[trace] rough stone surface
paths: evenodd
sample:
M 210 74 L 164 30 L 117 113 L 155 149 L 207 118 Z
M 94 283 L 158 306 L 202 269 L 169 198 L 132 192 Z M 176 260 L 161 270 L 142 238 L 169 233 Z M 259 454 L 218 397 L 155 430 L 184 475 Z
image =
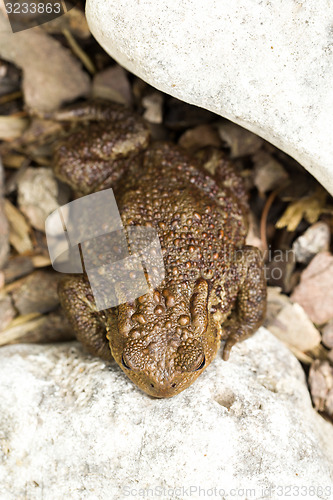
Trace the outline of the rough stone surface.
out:
M 86 9 L 88 24 L 95 38 L 113 58 L 126 68 L 157 88 L 180 99 L 218 113 L 261 136 L 292 156 L 306 168 L 333 194 L 333 143 L 332 139 L 333 117 L 333 66 L 332 62 L 333 42 L 333 2 L 326 0 L 268 0 L 258 1 L 240 0 L 233 2 L 226 0 L 160 0 L 87 0 Z
M 320 252 L 329 250 L 331 234 L 329 225 L 326 222 L 320 221 L 311 226 L 300 236 L 295 240 L 292 247 L 297 261 L 303 263 L 308 263 L 314 256 Z
M 286 344 L 295 347 L 303 352 L 314 348 L 319 345 L 321 338 L 320 334 L 301 306 L 297 303 L 293 304 L 291 303 L 282 308 L 282 309 L 276 316 L 273 321 L 269 324 L 268 329 L 278 338 Z
M 88 95 L 90 90 L 90 81 L 88 75 L 82 68 L 78 60 L 54 38 L 47 35 L 43 29 L 36 26 L 32 29 L 24 30 L 13 34 L 5 10 L 5 2 L 0 2 L 0 57 L 22 69 L 23 75 L 22 88 L 26 107 L 40 113 L 56 111 L 63 103 L 71 102 L 80 97 Z
M 237 493 L 242 488 L 254 488 L 256 493 L 246 498 L 282 498 L 273 490 L 278 486 L 314 487 L 312 498 L 328 498 L 333 486 L 333 427 L 316 413 L 312 407 L 301 367 L 295 357 L 266 330 L 261 329 L 255 336 L 235 347 L 228 362 L 223 362 L 219 356 L 189 389 L 172 399 L 156 400 L 140 392 L 114 363 L 107 366 L 100 359 L 88 357 L 77 343 L 48 346 L 8 346 L 0 350 L 0 384 L 1 388 L 0 411 L 0 497 L 9 500 L 20 498 L 49 499 L 123 499 L 130 495 L 139 497 L 139 490 L 158 487 L 167 490 L 161 498 L 203 498 L 197 489 L 185 494 L 181 488 L 198 488 L 224 490 L 217 498 L 230 496 L 231 489 L 236 487 L 233 498 L 244 498 L 244 494 Z
M 18 202 L 20 209 L 30 222 L 32 226 L 41 231 L 45 232 L 45 223 L 46 219 L 50 214 L 61 206 L 67 203 L 70 197 L 70 193 L 68 188 L 62 185 L 60 189 L 59 181 L 55 177 L 53 172 L 50 168 L 38 167 L 31 167 L 26 170 L 18 182 Z
M 324 412 L 333 419 L 333 366 L 328 361 L 324 361 L 317 359 L 311 366 L 309 374 L 309 384 L 315 408 L 322 412 Z
M 322 341 L 327 348 L 333 349 L 333 320 L 330 321 L 330 322 L 326 324 L 324 328 L 322 330 Z
M 324 324 L 333 319 L 333 255 L 329 252 L 320 252 L 313 258 L 301 275 L 299 284 L 296 286 L 291 296 L 291 300 L 301 305 L 311 320 L 318 325 Z

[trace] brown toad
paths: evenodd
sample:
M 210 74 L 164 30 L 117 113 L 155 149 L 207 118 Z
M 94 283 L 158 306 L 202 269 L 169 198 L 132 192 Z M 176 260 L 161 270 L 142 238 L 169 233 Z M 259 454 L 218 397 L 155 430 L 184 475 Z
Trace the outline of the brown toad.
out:
M 69 184 L 78 194 L 83 195 L 112 187 L 115 195 L 124 226 L 148 226 L 157 230 L 163 254 L 165 269 L 165 279 L 159 287 L 133 301 L 102 311 L 97 311 L 87 277 L 65 276 L 59 290 L 61 302 L 80 340 L 91 353 L 107 360 L 114 359 L 130 379 L 145 392 L 156 397 L 171 397 L 188 387 L 212 361 L 218 352 L 221 340 L 225 342 L 222 358 L 227 359 L 233 345 L 253 334 L 263 321 L 266 305 L 266 291 L 261 255 L 256 248 L 245 246 L 247 201 L 244 189 L 231 164 L 218 151 L 201 163 L 173 144 L 157 142 L 149 145 L 149 131 L 144 122 L 128 110 L 117 106 L 102 107 L 95 105 L 84 109 L 79 117 L 84 123 L 58 146 L 55 156 L 55 171 L 58 177 Z M 70 119 L 74 115 L 64 113 L 62 119 Z

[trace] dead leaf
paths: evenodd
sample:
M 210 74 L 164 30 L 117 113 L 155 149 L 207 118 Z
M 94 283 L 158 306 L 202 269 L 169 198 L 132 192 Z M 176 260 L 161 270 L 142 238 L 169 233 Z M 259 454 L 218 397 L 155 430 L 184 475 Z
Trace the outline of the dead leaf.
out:
M 26 160 L 26 156 L 25 156 L 19 154 L 15 154 L 9 153 L 3 156 L 3 165 L 7 168 L 20 169 L 23 164 Z
M 287 227 L 287 231 L 295 231 L 301 221 L 304 217 L 310 224 L 314 224 L 322 213 L 326 203 L 327 193 L 324 189 L 319 187 L 313 195 L 302 198 L 289 204 L 287 208 L 276 224 L 276 228 L 280 229 Z
M 59 342 L 73 340 L 75 337 L 73 330 L 62 310 L 60 309 L 43 316 L 35 313 L 17 317 L 10 324 L 4 331 L 0 332 L 0 346 L 9 344 L 22 343 L 40 343 Z
M 291 300 L 301 305 L 304 309 L 311 320 L 316 324 L 320 325 L 326 323 L 333 318 L 333 256 L 328 252 L 321 252 L 315 256 L 307 267 L 302 273 L 299 285 L 295 289 L 291 296 Z
M 30 109 L 42 112 L 48 112 L 59 108 L 62 103 L 72 101 L 79 97 L 88 95 L 90 87 L 88 75 L 82 70 L 78 61 L 57 41 L 45 33 L 41 28 L 37 27 L 13 34 L 6 17 L 0 8 L 0 57 L 15 64 L 23 70 L 23 90 L 26 106 Z
M 9 234 L 9 240 L 11 244 L 16 250 L 20 254 L 27 252 L 32 251 L 33 247 L 32 242 L 30 238 L 30 228 L 25 219 L 21 213 L 10 201 L 6 199 L 5 202 L 5 211 L 9 224 L 10 231 Z
M 21 136 L 28 126 L 29 120 L 26 118 L 18 116 L 0 116 L 0 140 L 11 140 Z
M 312 362 L 316 359 L 327 360 L 328 358 L 328 354 L 326 349 L 320 344 L 319 344 L 314 348 L 308 351 L 304 352 L 289 344 L 288 347 L 290 350 L 300 362 L 306 365 L 311 365 Z
M 47 267 L 51 265 L 51 261 L 49 256 L 43 255 L 36 255 L 31 257 L 32 262 L 35 268 L 38 268 Z
M 88 55 L 81 47 L 72 34 L 68 29 L 63 29 L 63 32 L 62 32 L 66 39 L 68 44 L 72 51 L 75 55 L 82 63 L 85 68 L 93 75 L 97 72 L 96 71 L 94 64 L 91 59 Z

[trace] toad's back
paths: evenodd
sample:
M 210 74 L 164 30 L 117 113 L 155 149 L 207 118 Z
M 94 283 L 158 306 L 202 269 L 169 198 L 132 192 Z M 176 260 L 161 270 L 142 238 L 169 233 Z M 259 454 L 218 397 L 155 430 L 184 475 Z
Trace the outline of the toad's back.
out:
M 146 226 L 155 228 L 158 233 L 162 249 L 168 278 L 174 282 L 197 279 L 199 275 L 212 277 L 216 271 L 215 263 L 225 261 L 225 267 L 229 266 L 227 256 L 235 249 L 244 245 L 247 225 L 244 212 L 246 197 L 240 204 L 231 189 L 223 185 L 223 179 L 212 176 L 177 148 L 165 143 L 158 143 L 145 152 L 139 163 L 135 163 L 127 176 L 123 177 L 114 190 L 124 226 Z M 221 158 L 219 171 L 228 169 L 228 164 Z
M 58 176 L 83 195 L 112 186 L 124 226 L 154 227 L 157 231 L 162 250 L 166 278 L 148 293 L 113 308 L 97 312 L 90 286 L 86 276 L 64 278 L 59 290 L 61 302 L 79 338 L 90 352 L 106 359 L 114 358 L 122 369 L 135 384 L 149 394 L 159 397 L 170 397 L 180 392 L 191 384 L 215 357 L 222 339 L 226 341 L 223 356 L 227 360 L 231 346 L 253 334 L 262 321 L 265 313 L 266 295 L 262 264 L 259 251 L 255 248 L 244 246 L 246 231 L 246 197 L 241 180 L 220 152 L 199 160 L 194 160 L 176 146 L 166 143 L 149 144 L 149 135 L 142 121 L 127 111 L 111 108 L 105 114 L 100 108 L 96 111 L 89 109 L 95 120 L 102 114 L 104 121 L 71 135 L 58 150 L 55 168 Z

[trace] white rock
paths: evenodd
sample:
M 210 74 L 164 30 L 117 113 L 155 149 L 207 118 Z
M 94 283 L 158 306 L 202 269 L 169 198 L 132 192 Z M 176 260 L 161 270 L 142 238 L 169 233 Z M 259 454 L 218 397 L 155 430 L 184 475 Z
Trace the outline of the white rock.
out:
M 331 234 L 329 225 L 326 222 L 320 221 L 311 226 L 305 231 L 303 235 L 299 236 L 294 242 L 292 248 L 294 252 L 297 261 L 303 263 L 308 263 L 314 256 L 320 252 L 329 250 Z
M 18 202 L 20 209 L 26 216 L 29 220 L 32 226 L 41 231 L 45 232 L 45 221 L 48 216 L 62 205 L 68 202 L 70 194 L 68 187 L 60 184 L 55 177 L 53 172 L 50 168 L 38 167 L 30 167 L 25 171 L 18 183 Z
M 326 324 L 324 328 L 322 330 L 322 341 L 325 346 L 333 350 L 333 320 L 330 321 L 330 322 Z
M 238 491 L 243 488 L 256 490 L 248 498 L 282 498 L 273 488 L 279 487 L 302 486 L 308 491 L 313 486 L 312 498 L 327 498 L 332 490 L 333 428 L 313 410 L 305 383 L 302 368 L 292 354 L 266 330 L 261 329 L 255 336 L 235 348 L 228 362 L 223 362 L 219 356 L 193 386 L 174 398 L 161 400 L 150 398 L 137 389 L 114 363 L 107 367 L 101 360 L 85 355 L 77 343 L 48 346 L 19 345 L 2 348 L 0 352 L 0 384 L 1 388 L 0 411 L 0 497 L 9 500 L 20 498 L 69 499 L 123 499 L 130 495 L 139 497 L 139 490 L 158 487 L 169 490 L 162 498 L 182 499 L 189 497 L 182 489 L 196 488 L 224 490 L 217 498 L 230 497 L 232 488 L 236 488 L 233 498 L 246 498 Z M 197 489 L 191 491 L 194 499 L 204 497 Z
M 145 109 L 143 116 L 148 122 L 158 124 L 162 123 L 163 117 L 163 94 L 158 92 L 154 92 L 146 96 L 142 100 L 142 104 Z
M 319 332 L 307 315 L 303 308 L 298 304 L 288 303 L 266 327 L 278 338 L 284 343 L 301 351 L 307 351 L 313 349 L 319 345 L 321 340 L 321 336 Z
M 96 39 L 115 60 L 153 86 L 184 101 L 206 108 L 231 120 L 261 136 L 292 156 L 313 174 L 333 195 L 333 139 L 333 67 L 332 62 L 333 40 L 332 32 L 333 16 L 333 2 L 326 0 L 277 0 L 273 1 L 225 0 L 120 0 L 87 0 L 86 14 L 89 26 Z

